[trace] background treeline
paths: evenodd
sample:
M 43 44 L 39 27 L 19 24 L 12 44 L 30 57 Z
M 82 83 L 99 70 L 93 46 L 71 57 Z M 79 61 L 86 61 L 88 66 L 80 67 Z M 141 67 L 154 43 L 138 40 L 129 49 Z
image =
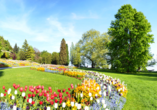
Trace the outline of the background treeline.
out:
M 21 48 L 18 47 L 17 42 L 13 48 L 12 48 L 9 42 L 9 41 L 4 39 L 3 36 L 0 36 L 0 51 L 1 49 L 0 56 L 1 58 L 17 60 L 26 60 L 38 62 L 44 64 L 48 64 L 65 65 L 69 65 L 69 56 L 68 45 L 64 39 L 62 39 L 61 44 L 60 52 L 58 53 L 56 52 L 50 53 L 45 50 L 41 52 L 36 48 L 34 46 L 34 48 L 30 45 L 28 43 L 26 39 L 25 40 Z

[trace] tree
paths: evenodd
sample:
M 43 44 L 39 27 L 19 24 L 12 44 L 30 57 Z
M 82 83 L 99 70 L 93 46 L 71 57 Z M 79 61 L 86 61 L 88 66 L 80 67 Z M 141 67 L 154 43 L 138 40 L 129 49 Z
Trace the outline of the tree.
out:
M 46 51 L 42 51 L 40 56 L 42 57 L 41 61 L 42 59 L 41 63 L 46 64 L 51 64 L 51 54 Z
M 35 53 L 35 52 L 32 46 L 29 46 L 27 52 L 26 53 L 27 59 L 29 59 L 33 61 L 34 61 Z
M 121 72 L 136 72 L 136 70 L 140 67 L 142 67 L 142 69 L 146 70 L 146 67 L 147 61 L 152 59 L 152 55 L 151 57 L 149 54 L 148 48 L 150 47 L 149 43 L 154 43 L 153 35 L 148 33 L 151 32 L 151 26 L 142 12 L 137 12 L 135 8 L 134 10 L 131 5 L 124 5 L 119 9 L 117 14 L 115 16 L 116 20 L 111 22 L 111 26 L 108 30 L 108 34 L 111 36 L 113 36 L 113 39 L 109 45 L 109 49 L 112 54 L 114 57 L 112 61 L 114 67 L 112 68 L 116 68 L 116 71 Z
M 14 60 L 17 58 L 15 53 L 11 52 L 10 55 L 10 57 Z
M 18 53 L 19 49 L 16 43 L 13 50 L 15 53 Z
M 18 59 L 21 60 L 25 60 L 26 58 L 25 52 L 21 49 L 20 50 L 18 54 Z
M 74 58 L 73 60 L 74 56 L 74 50 L 75 52 L 73 41 L 70 48 L 70 58 L 71 64 L 75 65 L 74 64 Z
M 55 64 L 58 65 L 59 63 L 59 53 L 55 52 L 53 52 L 52 55 L 52 59 L 51 64 Z
M 104 32 L 101 36 L 100 33 L 100 32 L 93 29 L 90 30 L 83 34 L 82 38 L 78 43 L 79 47 L 80 45 L 80 50 L 81 56 L 85 57 L 89 63 L 90 61 L 91 63 L 92 68 L 99 67 L 107 68 L 108 66 L 106 59 L 106 55 L 108 51 L 107 47 L 106 47 L 109 41 L 110 41 L 109 37 L 110 36 L 105 33 Z
M 29 46 L 26 39 L 25 38 L 24 45 L 23 43 L 22 48 L 25 54 L 28 50 Z
M 67 63 L 67 56 L 66 43 L 64 39 L 64 37 L 61 42 L 60 52 L 59 61 L 61 65 L 66 65 Z
M 80 67 L 81 61 L 81 55 L 80 50 L 81 50 L 79 46 L 79 43 L 77 43 L 74 48 L 74 49 L 73 53 L 74 51 L 73 56 L 73 64 L 78 67 Z
M 68 44 L 66 44 L 66 48 L 67 56 L 67 64 L 66 64 L 68 67 L 69 63 L 69 53 L 68 48 Z

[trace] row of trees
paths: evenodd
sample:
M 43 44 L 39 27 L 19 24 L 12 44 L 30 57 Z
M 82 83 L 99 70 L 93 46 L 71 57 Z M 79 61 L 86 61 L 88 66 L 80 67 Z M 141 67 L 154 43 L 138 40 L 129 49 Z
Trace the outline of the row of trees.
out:
M 22 46 L 22 48 L 19 48 L 16 43 L 13 49 L 12 46 L 11 48 L 9 41 L 4 40 L 4 38 L 0 36 L 0 48 L 1 46 L 0 51 L 1 49 L 0 56 L 2 58 L 7 58 L 5 59 L 11 58 L 15 60 L 15 59 L 20 60 L 28 60 L 38 62 L 44 64 L 54 64 L 69 65 L 69 59 L 68 44 L 67 45 L 64 39 L 62 39 L 61 44 L 60 52 L 59 53 L 55 52 L 52 53 L 52 54 L 44 50 L 45 51 L 40 52 L 37 48 L 33 48 L 32 46 L 28 44 L 27 40 L 25 40 Z
M 119 72 L 136 72 L 136 71 L 141 69 L 146 70 L 146 66 L 150 66 L 156 64 L 157 62 L 154 60 L 148 63 L 148 61 L 152 59 L 154 55 L 149 52 L 150 43 L 154 43 L 154 39 L 152 34 L 150 34 L 151 30 L 151 25 L 143 14 L 142 12 L 137 12 L 135 8 L 134 10 L 131 5 L 124 5 L 119 9 L 117 15 L 116 13 L 115 18 L 116 20 L 111 22 L 111 27 L 109 28 L 107 33 L 104 33 L 100 35 L 100 32 L 93 29 L 88 31 L 87 32 L 83 34 L 82 39 L 77 42 L 75 46 L 74 46 L 73 42 L 70 49 L 70 59 L 73 65 L 77 66 L 79 65 L 84 66 L 86 62 L 87 64 L 91 64 L 92 68 L 99 67 L 104 68 L 108 68 L 110 64 L 111 65 L 111 69 L 113 69 Z

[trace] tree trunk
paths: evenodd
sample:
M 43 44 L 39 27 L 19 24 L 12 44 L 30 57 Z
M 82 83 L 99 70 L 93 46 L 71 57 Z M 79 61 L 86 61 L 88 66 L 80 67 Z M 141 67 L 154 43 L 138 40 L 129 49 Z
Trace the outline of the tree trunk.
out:
M 92 62 L 92 68 L 95 68 L 95 65 L 93 61 Z
M 138 71 L 140 71 L 140 67 L 138 67 Z

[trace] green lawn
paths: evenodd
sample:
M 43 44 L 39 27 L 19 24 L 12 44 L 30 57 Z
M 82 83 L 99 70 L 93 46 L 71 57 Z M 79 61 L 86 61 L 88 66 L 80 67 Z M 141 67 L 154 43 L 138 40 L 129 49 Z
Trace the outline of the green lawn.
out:
M 127 101 L 125 105 L 123 110 L 157 110 L 157 72 L 141 72 L 137 74 L 128 74 L 112 72 L 111 70 L 93 69 L 89 68 L 91 69 L 82 68 L 82 70 L 96 71 L 100 73 L 102 73 L 108 76 L 115 78 L 119 79 L 118 78 L 122 81 L 123 81 L 127 84 L 128 92 L 127 97 Z
M 2 88 L 3 84 L 7 89 L 12 88 L 13 90 L 13 83 L 17 84 L 21 84 L 19 85 L 23 87 L 26 85 L 28 86 L 32 85 L 35 86 L 40 85 L 44 85 L 44 86 L 47 91 L 49 86 L 51 87 L 53 91 L 57 92 L 58 89 L 64 89 L 64 87 L 67 91 L 69 87 L 70 89 L 70 85 L 71 83 L 75 85 L 76 84 L 81 83 L 81 81 L 77 79 L 70 77 L 62 75 L 56 74 L 45 72 L 38 71 L 34 70 L 30 70 L 29 67 L 24 67 L 26 68 L 20 68 L 8 69 L 0 70 L 0 93 L 5 91 Z M 13 94 L 13 91 L 12 92 Z

